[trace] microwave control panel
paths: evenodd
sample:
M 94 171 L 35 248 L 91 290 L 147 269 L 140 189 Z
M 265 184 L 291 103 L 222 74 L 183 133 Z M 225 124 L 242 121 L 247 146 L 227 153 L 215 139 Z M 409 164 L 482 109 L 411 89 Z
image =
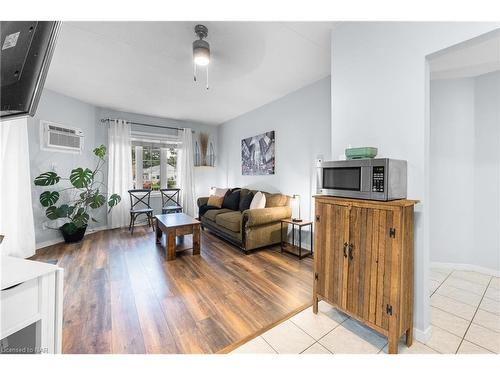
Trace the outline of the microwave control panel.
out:
M 384 166 L 375 166 L 373 167 L 372 176 L 372 192 L 384 192 L 384 178 L 385 180 Z

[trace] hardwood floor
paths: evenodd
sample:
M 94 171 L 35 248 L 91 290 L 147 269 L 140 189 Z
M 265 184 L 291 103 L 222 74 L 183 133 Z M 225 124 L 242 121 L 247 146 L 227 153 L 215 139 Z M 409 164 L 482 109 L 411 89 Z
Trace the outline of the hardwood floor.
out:
M 307 258 L 300 261 L 290 255 L 281 254 L 278 246 L 245 255 L 231 245 L 203 230 L 201 240 L 201 255 L 191 256 L 191 249 L 180 253 L 175 261 L 167 262 L 163 246 L 155 245 L 155 234 L 149 227 L 137 227 L 133 237 L 124 229 L 103 231 L 88 235 L 79 244 L 59 244 L 39 250 L 33 260 L 56 260 L 65 271 L 64 290 L 63 353 L 209 353 L 224 352 L 251 338 L 294 312 L 311 304 L 312 298 L 312 258 Z M 184 246 L 190 248 L 190 240 L 187 235 Z

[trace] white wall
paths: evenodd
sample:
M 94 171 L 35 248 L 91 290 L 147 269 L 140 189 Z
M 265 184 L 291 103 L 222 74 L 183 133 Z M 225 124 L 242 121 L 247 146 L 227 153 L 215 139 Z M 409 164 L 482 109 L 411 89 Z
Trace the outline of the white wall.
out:
M 498 231 L 500 227 L 499 214 L 499 158 L 499 127 L 500 73 L 496 72 L 473 78 L 431 81 L 430 125 L 430 258 L 432 262 L 454 264 L 458 267 L 469 267 L 497 274 L 500 270 L 500 252 Z
M 426 60 L 427 55 L 499 27 L 500 23 L 429 23 L 371 22 L 345 22 L 332 32 L 332 155 L 340 155 L 347 144 L 379 147 L 380 155 L 408 160 L 408 197 L 423 200 L 416 208 L 415 239 L 415 300 L 414 323 L 416 336 L 425 339 L 430 332 L 430 322 L 428 288 L 429 251 L 428 246 L 428 224 L 426 220 L 426 195 L 429 189 L 426 185 L 428 154 L 426 141 L 428 136 L 428 70 Z
M 312 197 L 315 193 L 314 161 L 319 156 L 330 159 L 330 126 L 331 122 L 330 99 L 330 76 L 277 100 L 225 123 L 219 126 L 219 150 L 220 154 L 219 185 L 233 187 L 249 187 L 270 192 L 280 192 L 290 195 L 297 194 L 301 195 L 301 217 L 309 220 L 312 216 L 311 207 Z M 266 176 L 243 176 L 241 169 L 241 140 L 248 137 L 275 130 L 276 148 L 276 156 L 275 174 Z
M 500 272 L 500 240 L 499 236 L 500 228 L 500 71 L 476 77 L 475 82 L 475 171 L 474 179 L 475 183 L 474 218 L 474 248 L 469 253 L 468 263 Z
M 474 114 L 474 79 L 439 80 L 431 82 L 430 91 L 430 163 L 429 167 L 430 177 L 430 200 L 429 204 L 430 222 L 430 258 L 431 262 L 456 263 L 467 263 L 468 253 L 472 251 L 474 244 L 474 166 L 475 143 Z

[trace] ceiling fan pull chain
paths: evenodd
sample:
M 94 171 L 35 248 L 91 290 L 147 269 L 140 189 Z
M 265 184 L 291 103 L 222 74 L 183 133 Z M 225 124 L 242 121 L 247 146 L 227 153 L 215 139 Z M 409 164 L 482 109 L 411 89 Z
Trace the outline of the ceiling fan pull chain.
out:
M 209 90 L 209 78 L 208 71 L 209 69 L 207 65 L 206 70 L 206 89 Z
M 197 81 L 196 74 L 197 73 L 196 70 L 196 64 L 192 64 L 194 65 L 194 81 L 196 82 Z

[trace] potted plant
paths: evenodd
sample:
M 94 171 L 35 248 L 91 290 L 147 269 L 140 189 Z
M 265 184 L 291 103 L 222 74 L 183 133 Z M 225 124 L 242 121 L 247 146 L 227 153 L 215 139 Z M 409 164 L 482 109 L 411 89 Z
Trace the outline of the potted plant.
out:
M 35 186 L 53 186 L 59 183 L 61 180 L 70 182 L 71 186 L 57 190 L 45 191 L 40 194 L 39 200 L 43 207 L 46 207 L 45 214 L 48 219 L 55 221 L 63 235 L 65 242 L 71 243 L 80 241 L 84 236 L 89 220 L 97 222 L 95 218 L 91 216 L 92 211 L 107 204 L 109 207 L 108 212 L 121 201 L 121 197 L 117 194 L 110 194 L 108 200 L 102 190 L 106 188 L 102 181 L 103 174 L 102 169 L 105 163 L 106 148 L 103 144 L 93 150 L 93 152 L 97 158 L 97 164 L 94 170 L 79 167 L 72 170 L 68 179 L 61 177 L 54 171 L 42 173 L 34 179 Z M 56 206 L 59 201 L 62 191 L 67 199 L 65 203 Z

